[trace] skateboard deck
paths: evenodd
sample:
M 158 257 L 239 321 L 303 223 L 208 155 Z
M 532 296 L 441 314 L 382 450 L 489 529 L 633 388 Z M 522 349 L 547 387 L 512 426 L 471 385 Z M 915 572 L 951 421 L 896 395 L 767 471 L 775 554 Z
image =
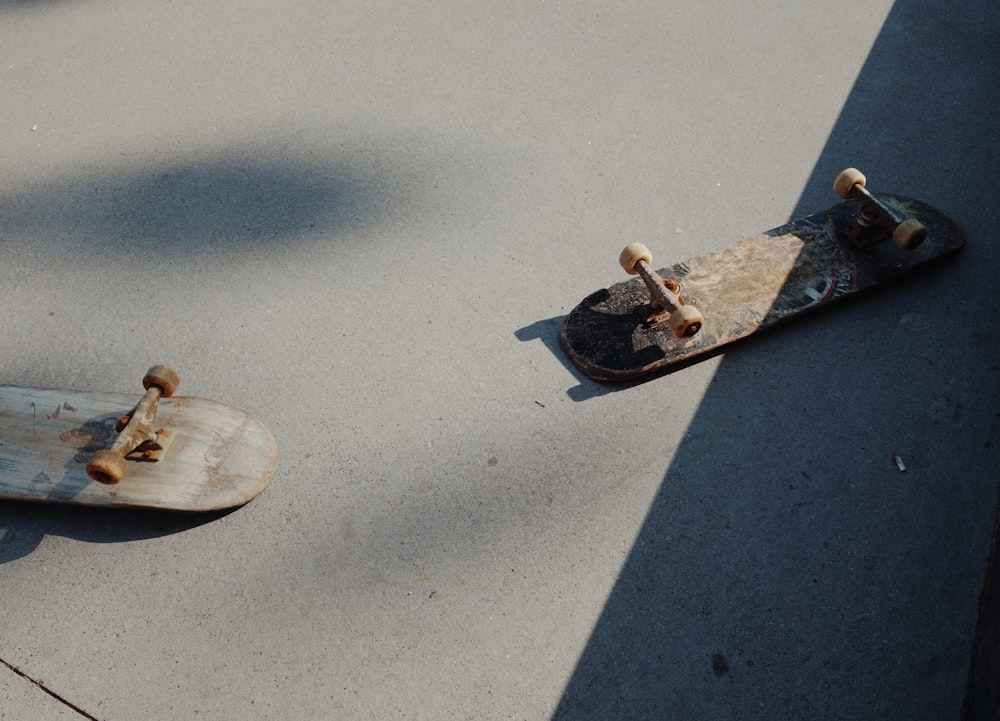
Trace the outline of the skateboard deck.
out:
M 159 399 L 155 412 L 155 426 L 168 432 L 170 440 L 156 461 L 151 458 L 158 453 L 141 448 L 127 456 L 126 469 L 121 480 L 97 482 L 88 473 L 88 465 L 99 451 L 107 453 L 116 438 L 116 421 L 136 408 L 145 396 L 42 389 L 0 385 L 0 498 L 83 504 L 94 506 L 125 506 L 190 511 L 208 511 L 240 506 L 258 495 L 270 481 L 277 459 L 276 443 L 267 428 L 257 419 L 222 402 L 198 397 L 166 397 Z
M 906 274 L 959 250 L 966 243 L 963 231 L 941 212 L 918 200 L 890 194 L 873 195 L 864 189 L 865 177 L 854 171 L 852 188 L 839 187 L 837 192 L 850 200 L 715 251 L 646 274 L 680 297 L 680 310 L 698 309 L 690 336 L 673 329 L 673 318 L 646 320 L 654 292 L 643 277 L 626 280 L 589 295 L 567 315 L 561 327 L 560 343 L 567 356 L 588 377 L 602 381 L 632 381 L 674 370 L 713 353 L 735 341 Z M 915 238 L 893 242 L 893 229 L 918 230 Z M 622 252 L 621 262 L 639 265 L 631 245 Z M 640 247 L 639 261 L 650 258 L 644 246 Z M 910 249 L 898 246 L 897 242 L 918 244 Z

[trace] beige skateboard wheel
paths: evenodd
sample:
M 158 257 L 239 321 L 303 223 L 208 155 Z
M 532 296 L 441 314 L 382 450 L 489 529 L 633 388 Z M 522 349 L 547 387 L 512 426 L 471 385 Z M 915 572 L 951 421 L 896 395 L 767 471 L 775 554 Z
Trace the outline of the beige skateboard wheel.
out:
M 101 483 L 110 485 L 117 484 L 125 476 L 127 469 L 127 461 L 120 455 L 110 450 L 103 450 L 96 452 L 85 468 L 89 476 L 94 480 Z
M 670 315 L 669 323 L 672 331 L 676 337 L 681 338 L 691 337 L 699 332 L 704 322 L 703 316 L 694 306 L 688 305 L 682 305 Z
M 906 250 L 911 250 L 919 246 L 927 236 L 927 228 L 918 220 L 912 218 L 904 221 L 897 226 L 893 233 L 893 241 L 899 247 Z
M 143 385 L 146 390 L 154 386 L 160 388 L 162 397 L 168 397 L 172 396 L 180 382 L 179 374 L 173 369 L 167 366 L 161 365 L 155 365 L 148 370 L 143 380 Z
M 859 185 L 863 188 L 866 184 L 866 178 L 860 171 L 855 168 L 847 168 L 840 173 L 836 178 L 833 186 L 836 193 L 841 197 L 846 199 L 850 199 L 850 193 L 854 185 Z
M 624 270 L 628 273 L 634 275 L 638 273 L 636 266 L 639 261 L 651 264 L 652 258 L 650 251 L 644 244 L 636 242 L 628 245 L 622 250 L 619 257 L 619 261 Z

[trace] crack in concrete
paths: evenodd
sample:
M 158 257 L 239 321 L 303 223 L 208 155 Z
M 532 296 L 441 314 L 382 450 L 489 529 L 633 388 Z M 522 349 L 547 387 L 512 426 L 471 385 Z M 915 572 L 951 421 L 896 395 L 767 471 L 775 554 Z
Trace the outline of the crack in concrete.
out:
M 44 685 L 16 667 L 0 658 L 0 666 L 4 667 L 33 685 L 59 702 L 63 704 L 89 721 L 101 721 L 57 693 L 51 690 Z

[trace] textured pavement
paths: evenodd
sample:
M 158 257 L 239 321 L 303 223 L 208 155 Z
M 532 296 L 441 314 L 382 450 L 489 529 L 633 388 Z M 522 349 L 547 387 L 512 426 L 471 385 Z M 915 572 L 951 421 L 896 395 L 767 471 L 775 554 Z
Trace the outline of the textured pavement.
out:
M 1000 427 L 997 312 L 993 276 L 998 260 L 1000 4 L 978 0 L 960 5 L 918 0 L 633 3 L 471 2 L 405 7 L 390 3 L 0 0 L 0 301 L 0 383 L 133 393 L 149 365 L 168 362 L 181 372 L 180 393 L 217 398 L 257 415 L 274 432 L 282 456 L 272 486 L 245 508 L 206 517 L 15 503 L 0 504 L 0 718 L 9 719 L 733 719 L 960 719 L 997 498 Z M 584 295 L 619 280 L 618 250 L 639 239 L 666 265 L 833 204 L 832 179 L 845 166 L 861 167 L 872 188 L 922 198 L 951 215 L 970 235 L 955 262 L 649 383 L 615 388 L 587 381 L 563 357 L 556 342 L 560 320 Z

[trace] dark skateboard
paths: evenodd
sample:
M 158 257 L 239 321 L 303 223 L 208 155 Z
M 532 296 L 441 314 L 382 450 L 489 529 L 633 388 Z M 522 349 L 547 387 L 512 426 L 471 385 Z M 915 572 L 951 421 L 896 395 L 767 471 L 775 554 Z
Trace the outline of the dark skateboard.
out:
M 926 203 L 897 195 L 869 193 L 862 173 L 850 168 L 837 177 L 833 188 L 846 201 L 823 211 L 758 234 L 721 249 L 660 270 L 653 270 L 649 250 L 638 242 L 625 247 L 619 259 L 624 270 L 637 276 L 591 294 L 566 316 L 560 332 L 560 343 L 571 361 L 586 375 L 601 382 L 637 380 L 672 370 L 706 356 L 731 343 L 815 309 L 896 278 L 959 250 L 965 243 L 965 234 L 954 222 Z

